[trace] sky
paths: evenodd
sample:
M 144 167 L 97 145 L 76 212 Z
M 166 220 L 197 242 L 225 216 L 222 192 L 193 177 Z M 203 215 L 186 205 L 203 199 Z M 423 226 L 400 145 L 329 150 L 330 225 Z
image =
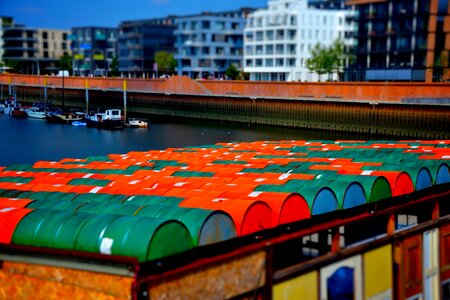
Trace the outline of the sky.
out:
M 250 7 L 261 8 L 267 6 L 267 0 L 121 0 L 26 0 L 0 0 L 0 16 L 6 16 L 13 17 L 16 24 L 22 24 L 30 28 L 67 29 L 79 26 L 96 26 L 117 27 L 121 21 L 133 20 L 164 17 L 168 15 L 187 15 L 196 14 L 206 11 L 224 11 L 238 9 L 242 7 Z

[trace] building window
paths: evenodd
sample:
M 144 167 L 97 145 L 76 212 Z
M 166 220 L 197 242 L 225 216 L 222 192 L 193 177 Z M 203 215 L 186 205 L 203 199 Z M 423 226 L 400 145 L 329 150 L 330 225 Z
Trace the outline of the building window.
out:
M 266 59 L 265 62 L 265 66 L 268 67 L 273 67 L 273 59 Z
M 273 50 L 273 45 L 266 45 L 265 54 L 268 55 L 273 55 L 274 51 Z
M 266 34 L 267 40 L 272 41 L 274 36 L 274 32 L 271 30 L 269 31 L 267 31 Z
M 216 30 L 225 30 L 225 22 L 223 21 L 217 21 L 216 24 Z
M 257 31 L 256 34 L 256 41 L 262 41 L 263 39 L 263 32 L 261 31 Z
M 276 45 L 276 54 L 284 54 L 284 45 L 280 44 L 282 45 Z
M 42 38 L 44 39 L 48 39 L 48 34 L 45 30 L 43 33 L 42 31 Z
M 287 62 L 288 66 L 290 67 L 294 67 L 296 63 L 296 59 L 291 59 L 293 58 L 287 60 Z
M 253 67 L 253 60 L 249 59 L 247 59 L 246 62 L 246 67 Z
M 210 21 L 202 21 L 202 29 L 206 30 L 209 29 L 210 29 Z
M 263 53 L 263 47 L 262 45 L 258 45 L 257 47 L 256 45 L 256 54 L 258 55 L 262 55 Z
M 263 65 L 263 60 L 261 59 L 256 59 L 256 61 L 255 66 L 258 67 L 262 67 Z
M 278 67 L 282 67 L 284 66 L 284 62 L 282 58 L 278 58 L 277 60 L 276 58 L 276 66 Z

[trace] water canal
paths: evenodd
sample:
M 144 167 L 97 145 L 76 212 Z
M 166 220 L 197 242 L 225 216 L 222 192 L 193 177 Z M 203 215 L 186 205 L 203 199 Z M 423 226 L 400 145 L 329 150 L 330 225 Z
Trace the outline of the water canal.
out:
M 5 166 L 13 164 L 31 164 L 39 160 L 56 161 L 65 158 L 84 158 L 88 156 L 106 155 L 113 153 L 126 153 L 130 151 L 143 151 L 164 149 L 174 147 L 196 146 L 221 142 L 267 140 L 300 139 L 368 139 L 368 137 L 360 135 L 323 131 L 303 130 L 287 128 L 256 126 L 218 122 L 190 121 L 172 121 L 150 120 L 148 129 L 126 129 L 114 131 L 101 129 L 48 123 L 44 120 L 28 119 L 16 119 L 0 113 L 0 166 Z

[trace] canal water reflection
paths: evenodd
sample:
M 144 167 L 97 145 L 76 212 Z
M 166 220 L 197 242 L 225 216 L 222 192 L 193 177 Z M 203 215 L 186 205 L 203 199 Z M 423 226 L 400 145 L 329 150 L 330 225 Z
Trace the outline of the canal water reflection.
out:
M 93 128 L 55 124 L 49 124 L 45 120 L 25 119 L 16 119 L 0 113 L 0 166 L 5 166 L 13 164 L 30 164 L 40 160 L 56 161 L 65 158 L 84 158 L 88 156 L 106 155 L 113 153 L 126 153 L 130 151 L 138 151 L 157 150 L 174 147 L 196 146 L 221 142 L 293 139 L 367 139 L 367 137 L 350 134 L 286 128 L 267 127 L 215 122 L 191 121 L 150 121 L 147 129 L 127 129 L 115 131 Z

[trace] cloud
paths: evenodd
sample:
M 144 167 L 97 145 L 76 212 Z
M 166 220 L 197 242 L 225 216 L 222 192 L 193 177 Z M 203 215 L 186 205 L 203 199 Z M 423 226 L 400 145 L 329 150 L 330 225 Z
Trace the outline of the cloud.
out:
M 29 5 L 25 6 L 23 6 L 19 8 L 20 11 L 24 13 L 30 14 L 41 15 L 45 14 L 45 11 L 41 8 Z
M 157 5 L 166 5 L 170 3 L 172 1 L 170 0 L 151 0 L 151 3 Z

